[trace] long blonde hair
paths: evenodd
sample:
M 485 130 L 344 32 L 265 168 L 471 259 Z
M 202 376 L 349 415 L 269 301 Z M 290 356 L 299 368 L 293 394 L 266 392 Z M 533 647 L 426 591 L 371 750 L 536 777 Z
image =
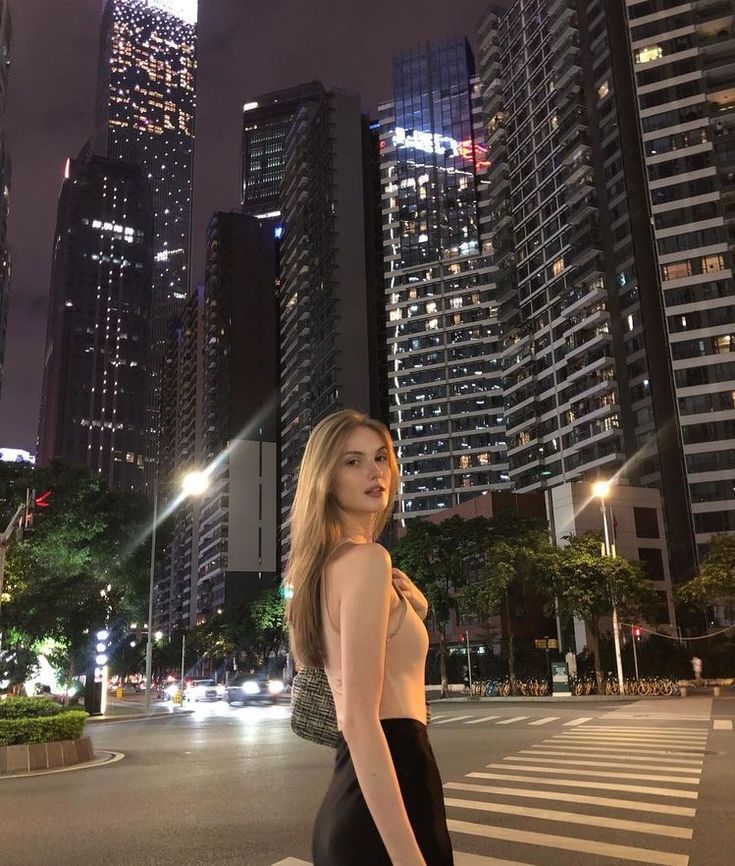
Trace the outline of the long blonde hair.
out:
M 382 423 L 354 410 L 349 409 L 333 413 L 318 423 L 311 433 L 303 455 L 289 521 L 291 546 L 287 571 L 283 582 L 288 594 L 292 594 L 286 610 L 292 649 L 299 665 L 307 667 L 322 667 L 325 659 L 322 631 L 321 592 L 323 570 L 329 556 L 344 535 L 339 506 L 331 491 L 332 484 L 346 438 L 356 428 L 365 427 L 374 431 L 383 439 L 387 452 L 390 471 L 388 506 L 376 518 L 373 528 L 373 538 L 377 538 L 390 518 L 398 485 L 398 468 L 390 433 Z

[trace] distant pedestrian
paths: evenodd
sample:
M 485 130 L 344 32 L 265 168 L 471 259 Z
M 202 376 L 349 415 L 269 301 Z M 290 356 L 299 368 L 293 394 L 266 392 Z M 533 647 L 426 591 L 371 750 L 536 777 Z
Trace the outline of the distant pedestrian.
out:
M 454 866 L 446 819 L 441 779 L 427 735 L 424 672 L 429 640 L 425 624 L 429 603 L 408 577 L 392 566 L 388 552 L 374 541 L 390 520 L 399 481 L 398 468 L 390 435 L 383 424 L 348 409 L 328 416 L 312 430 L 303 456 L 290 521 L 291 550 L 286 582 L 294 591 L 287 610 L 293 649 L 300 666 L 324 668 L 333 694 L 340 737 L 331 782 L 316 818 L 312 845 L 314 866 Z
M 565 659 L 567 666 L 568 672 L 568 676 L 572 678 L 577 678 L 577 660 L 575 654 L 570 648 L 565 655 Z
M 695 682 L 700 682 L 702 678 L 702 661 L 700 657 L 694 656 L 691 660 L 691 663 L 693 670 Z

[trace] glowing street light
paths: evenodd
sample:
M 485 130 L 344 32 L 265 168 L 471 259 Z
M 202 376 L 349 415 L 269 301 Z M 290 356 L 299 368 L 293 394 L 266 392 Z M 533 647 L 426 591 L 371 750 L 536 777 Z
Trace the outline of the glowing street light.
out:
M 189 496 L 198 496 L 203 494 L 209 488 L 209 477 L 207 473 L 200 471 L 191 471 L 184 476 L 181 483 L 181 490 L 184 495 Z
M 594 483 L 592 488 L 593 496 L 600 500 L 601 509 L 603 521 L 605 556 L 615 558 L 616 554 L 615 547 L 611 542 L 607 516 L 607 507 L 606 500 L 610 493 L 611 485 L 610 480 L 599 480 Z M 613 631 L 617 672 L 620 694 L 624 694 L 625 690 L 620 643 L 618 610 L 617 609 L 617 601 L 614 590 L 611 589 L 613 607 L 612 611 Z

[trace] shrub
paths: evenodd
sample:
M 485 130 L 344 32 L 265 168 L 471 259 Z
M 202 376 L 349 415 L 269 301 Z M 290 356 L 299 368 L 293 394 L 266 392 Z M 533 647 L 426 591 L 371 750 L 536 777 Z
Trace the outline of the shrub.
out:
M 62 712 L 64 708 L 59 704 L 48 698 L 38 697 L 14 697 L 0 702 L 0 719 L 14 719 L 48 717 L 55 716 Z
M 82 711 L 72 710 L 45 717 L 17 718 L 6 718 L 0 719 L 0 746 L 17 745 L 32 743 L 43 743 L 64 740 L 73 740 L 82 737 L 85 722 L 88 714 Z

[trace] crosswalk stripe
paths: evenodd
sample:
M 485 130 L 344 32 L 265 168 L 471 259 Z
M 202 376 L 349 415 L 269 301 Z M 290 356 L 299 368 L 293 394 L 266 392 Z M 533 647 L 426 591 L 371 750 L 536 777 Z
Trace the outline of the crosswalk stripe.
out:
M 585 760 L 564 758 L 558 759 L 556 758 L 538 757 L 536 752 L 533 757 L 514 756 L 513 760 L 521 762 L 531 762 L 555 764 L 569 765 L 610 767 L 612 765 L 610 759 L 602 760 Z M 640 764 L 636 762 L 635 767 L 640 770 L 661 771 L 696 774 L 702 774 L 702 768 L 688 766 L 682 767 L 674 767 L 670 766 L 660 767 Z
M 276 863 L 272 866 L 312 866 L 312 864 L 306 861 L 301 860 L 294 858 L 290 857 Z
M 575 794 L 569 792 L 555 791 L 547 791 L 525 788 L 513 788 L 501 786 L 477 785 L 462 783 L 445 783 L 444 788 L 452 790 L 520 797 L 525 798 L 550 800 L 591 805 L 638 812 L 651 812 L 657 814 L 675 815 L 694 818 L 696 814 L 696 809 L 689 807 L 653 802 Z
M 606 781 L 581 780 L 553 779 L 508 773 L 471 772 L 466 775 L 470 778 L 478 778 L 500 780 L 507 782 L 514 781 L 519 781 L 526 784 L 542 784 L 563 787 L 623 791 L 671 798 L 697 800 L 699 796 L 698 792 L 685 790 Z M 526 772 L 529 768 L 523 768 Z
M 572 758 L 604 758 L 610 760 L 617 760 L 630 755 L 630 750 L 621 751 L 617 753 L 607 751 L 603 749 L 589 750 L 584 752 L 578 751 L 567 751 L 545 748 L 541 746 L 534 746 L 529 749 L 521 750 L 518 754 L 535 755 L 545 755 Z M 695 758 L 672 758 L 667 755 L 655 756 L 643 754 L 636 749 L 634 757 L 651 762 L 697 766 L 703 766 L 703 759 Z
M 552 768 L 540 766 L 526 766 L 522 764 L 516 765 L 509 763 L 503 762 L 485 765 L 490 769 L 506 768 L 521 771 L 530 771 L 541 773 L 559 773 L 559 774 L 605 778 L 635 779 L 645 781 L 676 782 L 680 784 L 698 785 L 700 780 L 696 778 L 681 778 L 662 775 L 658 775 L 618 772 L 577 770 L 564 768 Z M 514 760 L 512 757 L 504 760 Z
M 623 739 L 627 741 L 633 739 L 637 740 L 664 739 L 700 744 L 706 742 L 708 736 L 707 731 L 701 734 L 669 732 L 662 730 L 658 732 L 639 732 L 631 731 L 625 732 L 606 729 L 602 729 L 582 728 L 581 730 L 567 733 L 589 737 L 605 736 L 611 738 Z
M 445 718 L 440 721 L 436 722 L 436 724 L 445 724 L 450 722 L 473 718 L 473 714 L 470 715 L 452 716 Z M 432 725 L 435 723 L 432 719 Z
M 642 740 L 630 739 L 623 737 L 611 737 L 600 734 L 593 736 L 575 733 L 557 734 L 553 738 L 560 741 L 580 743 L 606 743 L 619 746 L 623 743 L 640 746 L 675 746 L 679 749 L 687 749 L 694 752 L 698 751 L 703 752 L 707 747 L 707 743 L 694 743 L 678 740 L 670 740 L 660 736 L 655 739 Z
M 692 839 L 693 829 L 681 826 L 660 824 L 576 813 L 514 805 L 456 798 L 445 798 L 445 806 L 510 815 L 519 815 L 535 819 L 561 822 L 568 824 L 590 825 L 653 835 L 661 835 L 669 838 Z
M 574 719 L 564 723 L 565 727 L 569 726 L 570 727 L 577 726 L 585 723 L 586 722 L 591 721 L 593 717 L 579 717 L 581 718 Z
M 446 717 L 444 713 L 440 715 L 432 715 L 432 722 L 437 721 Z
M 733 720 L 715 719 L 713 723 L 714 730 L 733 730 Z
M 503 718 L 500 716 L 493 715 L 489 716 L 486 716 L 464 722 L 464 724 L 468 725 L 477 724 L 489 721 L 496 719 Z
M 679 727 L 673 728 L 626 726 L 622 726 L 603 724 L 591 725 L 587 726 L 587 730 L 615 731 L 619 731 L 625 733 L 631 732 L 660 733 L 669 731 L 674 733 L 706 735 L 707 731 L 700 728 L 683 728 Z
M 550 723 L 550 722 L 558 720 L 561 717 L 546 717 L 541 719 L 530 722 L 529 724 L 534 726 L 543 725 Z
M 602 743 L 598 746 L 591 746 L 586 741 L 580 742 L 576 740 L 547 740 L 542 743 L 537 743 L 530 748 L 535 749 L 542 749 L 550 747 L 557 749 L 573 749 L 580 752 L 597 752 L 603 750 L 612 754 L 619 754 L 630 755 L 630 746 L 622 746 L 618 743 L 611 745 L 607 743 Z M 668 755 L 672 754 L 685 755 L 694 758 L 704 753 L 702 749 L 683 749 L 679 746 L 636 746 L 635 755 Z
M 522 831 L 504 827 L 490 826 L 455 820 L 448 820 L 449 831 L 471 835 L 579 852 L 645 863 L 649 866 L 688 866 L 688 855 L 678 854 L 643 848 L 601 842 L 592 840 L 527 831 Z
M 524 720 L 530 718 L 527 716 L 519 716 L 506 719 L 497 723 L 499 725 L 508 725 L 512 723 Z
M 530 866 L 530 864 L 522 863 L 518 861 L 513 861 L 464 852 L 460 852 L 454 851 L 454 862 L 455 866 Z

